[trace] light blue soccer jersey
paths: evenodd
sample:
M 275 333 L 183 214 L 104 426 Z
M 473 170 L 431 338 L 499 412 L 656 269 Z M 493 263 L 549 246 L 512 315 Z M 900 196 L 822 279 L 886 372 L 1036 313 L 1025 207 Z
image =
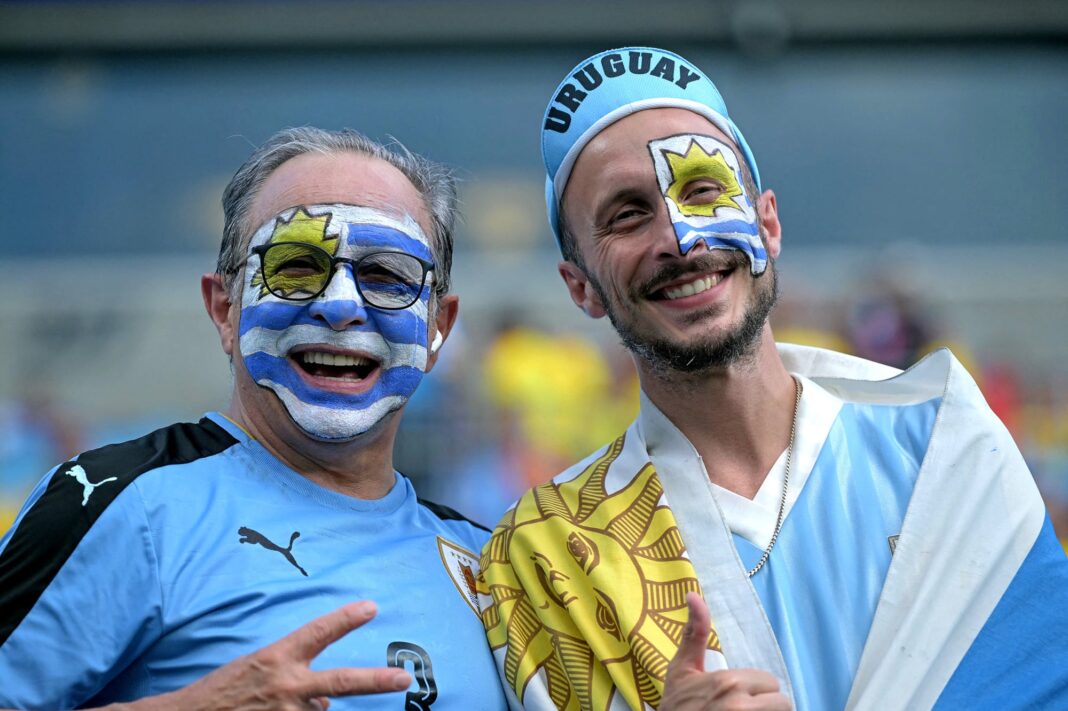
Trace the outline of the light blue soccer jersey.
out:
M 879 406 L 844 403 L 838 412 L 801 491 L 790 509 L 766 564 L 751 580 L 773 629 L 788 670 L 798 711 L 816 711 L 845 708 L 891 559 L 893 537 L 900 532 L 937 411 L 938 399 L 910 406 Z M 734 542 L 744 566 L 749 569 L 760 559 L 763 549 L 735 531 Z M 805 384 L 812 391 L 817 387 L 810 381 Z
M 272 643 L 313 619 L 354 600 L 374 600 L 380 612 L 373 620 L 326 648 L 312 664 L 312 668 L 403 666 L 416 679 L 408 692 L 332 699 L 332 709 L 424 708 L 433 711 L 504 708 L 506 703 L 477 611 L 473 587 L 477 554 L 489 534 L 448 509 L 418 500 L 409 480 L 398 474 L 395 486 L 382 500 L 359 500 L 320 487 L 291 470 L 225 418 L 212 413 L 196 424 L 174 425 L 134 441 L 89 452 L 53 470 L 34 490 L 0 548 L 0 705 L 24 708 L 66 708 L 135 699 L 183 687 L 230 661 Z
M 787 369 L 813 374 L 804 378 L 788 486 L 784 488 L 787 455 L 780 457 L 752 500 L 707 482 L 716 461 L 702 462 L 684 436 L 646 400 L 634 431 L 661 474 L 667 496 L 697 572 L 729 665 L 739 668 L 764 668 L 775 675 L 800 711 L 855 708 L 992 710 L 1068 708 L 1067 565 L 1030 474 L 1011 437 L 990 411 L 973 380 L 947 351 L 936 352 L 905 373 L 880 373 L 878 366 L 827 351 L 780 345 Z M 765 566 L 748 577 L 772 539 L 784 490 L 786 515 Z

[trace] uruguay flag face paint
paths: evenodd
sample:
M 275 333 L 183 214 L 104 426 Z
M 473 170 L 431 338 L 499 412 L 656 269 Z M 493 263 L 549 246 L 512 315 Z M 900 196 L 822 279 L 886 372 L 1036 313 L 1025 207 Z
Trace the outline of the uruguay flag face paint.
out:
M 293 301 L 280 298 L 266 289 L 263 259 L 250 251 L 253 247 L 276 242 L 310 243 L 337 257 L 356 259 L 373 252 L 402 252 L 432 262 L 430 244 L 416 221 L 407 215 L 397 217 L 370 208 L 339 204 L 290 207 L 266 223 L 252 237 L 245 275 L 240 322 L 240 352 L 248 373 L 256 383 L 277 393 L 293 420 L 308 434 L 321 439 L 350 439 L 371 429 L 386 415 L 402 407 L 418 387 L 427 362 L 427 323 L 430 288 L 427 284 L 411 307 L 397 310 L 379 309 L 366 304 L 357 290 L 351 264 L 339 264 L 324 292 L 309 301 Z M 304 285 L 298 277 L 280 281 L 286 293 L 315 292 L 315 285 Z M 278 292 L 278 279 L 271 284 Z
M 687 134 L 654 140 L 648 144 L 660 189 L 665 199 L 681 252 L 684 256 L 699 241 L 704 241 L 708 249 L 740 250 L 748 256 L 753 276 L 763 274 L 767 265 L 767 252 L 760 236 L 756 210 L 745 189 L 742 171 L 734 151 L 727 145 L 711 136 Z M 720 192 L 714 199 L 690 198 L 690 192 L 702 181 L 719 186 Z

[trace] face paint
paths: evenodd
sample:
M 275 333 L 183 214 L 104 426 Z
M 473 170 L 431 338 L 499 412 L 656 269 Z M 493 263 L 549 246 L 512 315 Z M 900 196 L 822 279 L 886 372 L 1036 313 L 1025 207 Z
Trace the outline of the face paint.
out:
M 281 299 L 266 288 L 263 259 L 250 251 L 245 276 L 240 323 L 240 352 L 249 375 L 258 384 L 275 392 L 294 421 L 308 434 L 321 439 L 350 439 L 369 430 L 389 413 L 402 407 L 419 385 L 427 360 L 427 318 L 430 292 L 429 277 L 417 301 L 406 309 L 386 310 L 368 306 L 357 291 L 351 264 L 339 264 L 324 293 L 306 302 Z M 397 217 L 369 208 L 334 203 L 287 209 L 260 228 L 252 237 L 250 248 L 269 243 L 290 242 L 313 244 L 338 257 L 356 259 L 375 251 L 403 252 L 432 262 L 430 244 L 415 220 L 406 215 Z M 272 274 L 272 289 L 282 294 L 314 293 L 321 281 L 295 270 L 283 280 Z
M 744 187 L 743 174 L 733 150 L 727 145 L 711 136 L 688 134 L 654 140 L 648 144 L 661 192 L 664 196 L 675 231 L 681 254 L 686 254 L 699 241 L 703 240 L 709 249 L 729 249 L 742 251 L 748 257 L 753 275 L 763 274 L 767 265 L 767 252 L 760 236 L 756 211 Z

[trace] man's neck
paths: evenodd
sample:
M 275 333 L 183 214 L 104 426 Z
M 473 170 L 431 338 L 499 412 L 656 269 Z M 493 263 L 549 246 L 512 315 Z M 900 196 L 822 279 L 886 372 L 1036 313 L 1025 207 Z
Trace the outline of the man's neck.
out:
M 232 405 L 226 414 L 274 456 L 291 469 L 323 487 L 353 497 L 363 499 L 379 499 L 388 494 L 395 482 L 392 453 L 399 421 L 399 413 L 392 413 L 370 431 L 348 441 L 334 442 L 316 440 L 305 433 L 290 420 L 257 416 Z
M 765 328 L 751 358 L 711 373 L 692 374 L 673 372 L 667 375 L 656 374 L 642 361 L 637 362 L 642 388 L 646 395 L 688 439 L 702 458 L 711 481 L 742 496 L 753 498 L 772 466 L 788 445 L 794 416 L 795 384 L 778 355 L 770 329 Z

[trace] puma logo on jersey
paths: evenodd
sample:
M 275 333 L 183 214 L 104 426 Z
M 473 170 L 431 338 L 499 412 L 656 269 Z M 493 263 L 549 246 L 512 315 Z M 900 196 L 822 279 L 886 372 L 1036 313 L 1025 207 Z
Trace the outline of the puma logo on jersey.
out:
M 118 477 L 110 477 L 95 483 L 90 482 L 84 468 L 79 465 L 75 464 L 65 474 L 74 478 L 83 487 L 82 502 L 83 507 L 87 505 L 90 497 L 96 488 L 108 482 L 116 481 Z
M 300 531 L 294 531 L 291 535 L 288 547 L 282 548 L 268 539 L 262 534 L 252 529 L 242 526 L 238 531 L 240 536 L 239 543 L 244 543 L 257 544 L 268 550 L 276 551 L 281 554 L 296 568 L 307 578 L 308 574 L 297 562 L 292 553 L 292 549 L 294 542 L 300 535 Z

